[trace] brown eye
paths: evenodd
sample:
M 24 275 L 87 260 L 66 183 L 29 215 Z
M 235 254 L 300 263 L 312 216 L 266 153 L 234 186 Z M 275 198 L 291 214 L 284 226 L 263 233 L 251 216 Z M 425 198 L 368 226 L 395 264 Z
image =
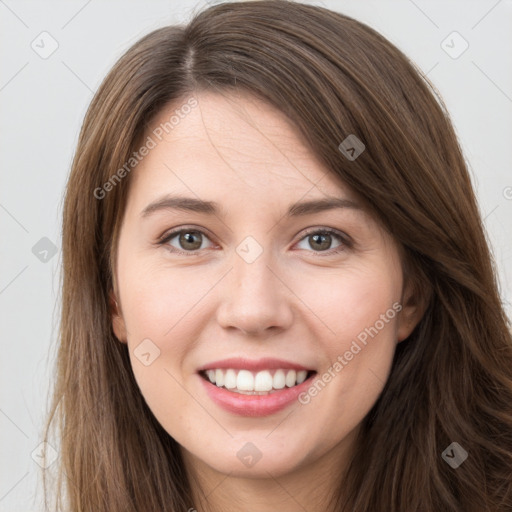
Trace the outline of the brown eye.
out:
M 310 242 L 309 240 L 310 247 L 318 249 L 322 251 L 329 249 L 332 241 L 331 235 L 327 234 L 315 234 L 309 236 Z
M 329 254 L 334 254 L 339 252 L 350 246 L 349 241 L 340 233 L 338 233 L 330 229 L 325 229 L 321 230 L 317 229 L 316 231 L 311 231 L 304 236 L 299 243 L 306 244 L 302 247 L 298 246 L 299 248 L 319 253 L 326 252 Z M 333 242 L 337 242 L 336 246 L 332 247 Z
M 189 231 L 185 232 L 181 232 L 178 236 L 179 243 L 182 248 L 191 250 L 195 250 L 200 249 L 201 245 L 202 245 L 201 234 L 196 231 Z
M 194 252 L 203 249 L 203 239 L 209 240 L 202 231 L 191 229 L 184 229 L 170 233 L 160 242 L 170 247 L 171 251 L 181 253 Z

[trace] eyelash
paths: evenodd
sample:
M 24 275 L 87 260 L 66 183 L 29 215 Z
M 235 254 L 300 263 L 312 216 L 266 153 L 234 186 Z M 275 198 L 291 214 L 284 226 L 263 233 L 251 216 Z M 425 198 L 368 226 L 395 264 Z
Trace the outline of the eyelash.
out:
M 336 238 L 341 242 L 341 245 L 337 248 L 324 251 L 308 251 L 320 257 L 335 255 L 353 246 L 347 235 L 331 228 L 312 228 L 311 230 L 307 231 L 301 239 L 297 243 L 314 234 L 327 234 Z M 166 244 L 175 237 L 175 236 L 185 232 L 195 232 L 209 239 L 207 235 L 201 230 L 194 227 L 184 227 L 165 234 L 158 240 L 157 244 L 162 246 Z M 167 249 L 174 254 L 178 254 L 186 256 L 196 256 L 200 253 L 201 249 L 193 251 L 184 251 L 168 245 Z

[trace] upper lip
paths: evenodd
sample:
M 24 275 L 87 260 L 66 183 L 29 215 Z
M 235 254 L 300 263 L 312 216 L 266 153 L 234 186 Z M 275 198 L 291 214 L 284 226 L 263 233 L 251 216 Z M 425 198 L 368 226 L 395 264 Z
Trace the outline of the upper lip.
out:
M 198 367 L 198 372 L 211 369 L 244 369 L 252 371 L 257 371 L 269 369 L 285 369 L 304 370 L 308 371 L 313 369 L 299 364 L 281 359 L 271 358 L 263 358 L 256 360 L 240 357 L 233 357 L 225 359 L 214 361 L 206 364 L 199 368 Z

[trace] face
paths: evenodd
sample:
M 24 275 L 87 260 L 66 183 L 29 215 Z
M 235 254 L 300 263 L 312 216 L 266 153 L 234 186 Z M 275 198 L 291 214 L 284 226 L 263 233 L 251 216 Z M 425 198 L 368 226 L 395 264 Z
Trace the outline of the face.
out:
M 409 335 L 415 323 L 415 307 L 407 306 L 398 251 L 392 239 L 362 207 L 355 194 L 321 164 L 302 143 L 299 135 L 280 112 L 249 96 L 226 96 L 204 92 L 193 95 L 198 101 L 167 134 L 157 127 L 169 120 L 180 103 L 161 112 L 146 135 L 157 142 L 134 170 L 120 234 L 116 263 L 116 311 L 113 315 L 114 332 L 121 342 L 127 343 L 135 378 L 150 409 L 167 432 L 180 444 L 187 461 L 213 471 L 251 477 L 287 474 L 323 460 L 337 460 L 345 453 L 360 423 L 376 401 L 388 377 L 396 344 Z

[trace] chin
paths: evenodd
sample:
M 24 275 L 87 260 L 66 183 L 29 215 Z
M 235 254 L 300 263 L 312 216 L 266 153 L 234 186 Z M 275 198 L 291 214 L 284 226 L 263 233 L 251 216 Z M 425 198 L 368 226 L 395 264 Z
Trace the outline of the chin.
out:
M 239 438 L 211 444 L 205 448 L 206 452 L 201 449 L 194 452 L 193 457 L 217 472 L 235 477 L 248 478 L 265 478 L 282 476 L 292 472 L 304 463 L 305 456 L 304 443 L 294 442 L 290 439 L 274 441 L 265 438 L 269 432 L 265 432 L 260 438 L 253 436 L 252 442 L 250 435 Z M 219 447 L 216 451 L 211 450 L 211 445 Z

